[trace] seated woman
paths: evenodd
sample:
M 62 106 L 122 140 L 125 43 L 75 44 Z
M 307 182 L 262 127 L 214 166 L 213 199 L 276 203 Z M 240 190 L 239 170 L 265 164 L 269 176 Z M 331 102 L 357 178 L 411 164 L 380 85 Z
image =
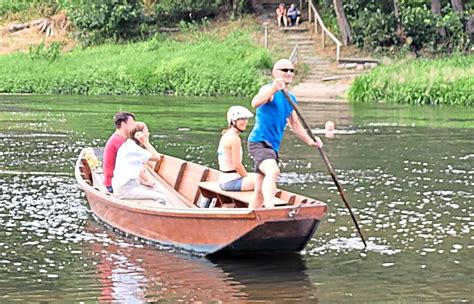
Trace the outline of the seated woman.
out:
M 248 174 L 242 163 L 242 149 L 241 140 L 239 135 L 246 129 L 248 118 L 253 117 L 253 115 L 247 108 L 240 106 L 231 106 L 227 113 L 228 128 L 223 131 L 218 148 L 218 157 L 219 169 L 221 173 L 219 177 L 219 184 L 222 189 L 228 191 L 246 191 L 253 190 L 254 186 L 255 176 L 253 173 Z
M 127 139 L 118 150 L 116 159 L 116 163 L 112 180 L 112 184 L 115 196 L 121 199 L 151 199 L 163 204 L 166 204 L 168 200 L 165 194 L 159 188 L 158 184 L 152 181 L 150 177 L 144 168 L 144 164 L 148 161 L 159 161 L 159 156 L 149 142 L 149 133 L 145 124 L 135 124 L 131 129 Z

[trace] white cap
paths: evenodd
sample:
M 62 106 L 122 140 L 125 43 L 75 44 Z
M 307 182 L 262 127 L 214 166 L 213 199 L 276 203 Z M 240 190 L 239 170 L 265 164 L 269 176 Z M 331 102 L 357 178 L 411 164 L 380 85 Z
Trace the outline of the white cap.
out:
M 242 106 L 231 106 L 228 111 L 227 114 L 227 120 L 229 124 L 233 121 L 244 118 L 248 118 L 253 117 L 253 114 L 246 108 Z

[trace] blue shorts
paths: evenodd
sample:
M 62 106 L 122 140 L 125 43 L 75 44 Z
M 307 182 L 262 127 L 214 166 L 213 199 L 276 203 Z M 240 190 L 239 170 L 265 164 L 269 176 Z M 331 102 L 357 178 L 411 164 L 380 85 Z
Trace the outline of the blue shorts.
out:
M 220 185 L 221 189 L 227 191 L 241 191 L 242 187 L 243 176 L 234 180 L 221 184 Z

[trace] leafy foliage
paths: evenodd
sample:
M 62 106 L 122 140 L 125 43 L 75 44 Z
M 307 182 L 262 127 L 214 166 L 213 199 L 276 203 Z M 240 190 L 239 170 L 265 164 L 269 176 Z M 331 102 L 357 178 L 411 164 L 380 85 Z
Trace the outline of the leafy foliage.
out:
M 56 61 L 60 56 L 61 49 L 63 48 L 63 44 L 60 42 L 53 42 L 52 44 L 47 47 L 44 43 L 42 43 L 37 46 L 31 46 L 29 50 L 29 55 L 30 59 L 35 60 L 43 60 Z
M 183 0 L 179 1 L 169 0 L 162 0 L 155 4 L 154 9 L 155 17 L 157 22 L 173 24 L 181 20 L 188 21 L 194 21 L 199 20 L 205 17 L 213 16 L 217 14 L 220 5 L 223 5 L 221 0 L 208 1 L 198 0 Z
M 394 16 L 385 14 L 379 9 L 372 11 L 368 9 L 364 9 L 359 13 L 358 18 L 353 19 L 351 24 L 354 31 L 354 42 L 358 47 L 363 49 L 374 50 L 380 47 L 385 47 L 393 45 L 397 43 L 397 38 L 394 30 L 396 27 L 396 21 Z
M 86 44 L 94 44 L 101 43 L 107 40 L 120 41 L 136 37 L 139 33 L 140 26 L 143 21 L 143 14 L 141 5 L 139 0 L 62 0 L 62 5 L 67 11 L 68 15 L 72 20 L 74 24 L 79 31 L 78 38 Z
M 441 17 L 434 15 L 426 0 L 399 0 L 399 6 L 400 20 L 395 20 L 393 0 L 346 0 L 344 4 L 344 9 L 353 30 L 353 42 L 360 48 L 370 51 L 383 51 L 397 49 L 402 51 L 409 50 L 417 54 L 426 53 L 430 54 L 447 53 L 460 51 L 467 52 L 472 48 L 472 42 L 464 29 L 469 14 L 469 10 L 473 10 L 474 5 L 465 1 L 466 11 L 463 16 L 453 11 L 450 1 L 442 0 L 443 9 Z M 335 13 L 330 0 L 318 0 L 325 21 L 332 20 L 327 13 L 331 13 L 334 19 Z M 442 38 L 436 29 L 442 26 L 446 30 L 447 36 Z M 397 21 L 400 22 L 402 32 L 397 34 Z
M 121 41 L 148 38 L 156 34 L 160 26 L 174 26 L 178 23 L 183 22 L 197 23 L 226 12 L 233 16 L 240 16 L 247 10 L 247 1 L 239 0 L 232 1 L 214 0 L 210 1 L 198 0 L 180 0 L 176 1 L 168 0 L 153 1 L 135 0 L 56 0 L 61 3 L 61 7 L 65 8 L 78 31 L 78 36 L 83 43 L 87 45 L 102 43 L 106 41 Z
M 464 31 L 464 25 L 467 19 L 467 13 L 464 15 L 460 15 L 448 8 L 444 8 L 442 18 L 437 19 L 437 25 L 445 28 L 447 36 L 445 40 L 440 42 L 440 48 L 445 51 L 449 52 L 456 51 L 463 51 L 468 50 L 471 45 L 472 45 L 473 41 L 470 41 L 468 35 Z
M 423 7 L 415 6 L 408 6 L 403 9 L 401 16 L 401 22 L 404 28 L 405 34 L 407 37 L 408 44 L 416 51 L 420 49 L 424 46 L 430 44 L 432 48 L 436 40 L 436 24 L 434 16 L 430 11 Z

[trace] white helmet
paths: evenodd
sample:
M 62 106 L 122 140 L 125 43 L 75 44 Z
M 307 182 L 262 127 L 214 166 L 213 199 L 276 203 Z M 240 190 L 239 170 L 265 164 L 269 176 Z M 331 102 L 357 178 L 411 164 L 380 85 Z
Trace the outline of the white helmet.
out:
M 230 125 L 232 121 L 234 121 L 244 118 L 249 118 L 253 117 L 253 114 L 246 108 L 242 106 L 231 106 L 228 111 L 227 114 L 227 120 Z

